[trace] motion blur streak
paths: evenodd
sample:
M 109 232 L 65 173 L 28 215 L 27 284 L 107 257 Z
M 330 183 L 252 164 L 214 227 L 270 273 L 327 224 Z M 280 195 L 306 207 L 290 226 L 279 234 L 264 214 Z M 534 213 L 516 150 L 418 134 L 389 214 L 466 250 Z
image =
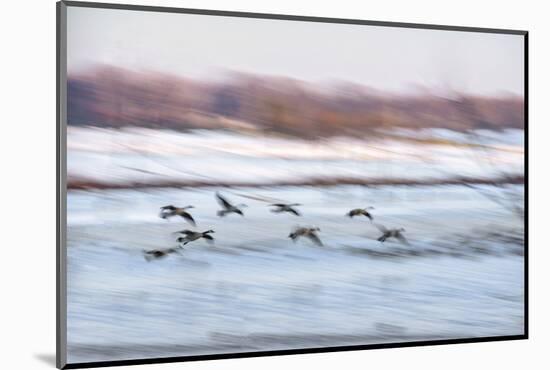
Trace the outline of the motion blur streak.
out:
M 416 94 L 387 94 L 354 84 L 315 85 L 294 79 L 233 73 L 221 82 L 204 82 L 153 72 L 139 72 L 104 65 L 68 77 L 68 332 L 69 362 L 97 361 L 362 344 L 523 334 L 524 172 L 524 123 L 523 98 L 515 95 L 481 96 L 424 91 Z M 159 218 L 159 209 L 166 206 L 186 207 L 197 227 L 180 217 Z M 212 229 L 207 238 L 192 239 L 180 248 L 175 233 L 184 229 L 203 232 Z M 242 213 L 221 212 L 216 192 L 233 201 Z M 314 231 L 317 242 L 311 237 L 288 238 L 299 226 Z M 291 204 L 295 212 L 273 212 L 272 204 Z M 368 208 L 372 220 L 359 213 L 353 218 L 347 216 L 350 210 Z M 392 230 L 403 230 L 400 239 L 388 232 Z

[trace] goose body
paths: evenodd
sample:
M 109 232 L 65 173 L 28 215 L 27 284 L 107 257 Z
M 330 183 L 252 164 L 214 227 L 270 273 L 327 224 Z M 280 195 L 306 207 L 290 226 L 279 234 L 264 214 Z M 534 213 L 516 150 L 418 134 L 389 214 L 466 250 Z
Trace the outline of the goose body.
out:
M 360 216 L 362 215 L 368 218 L 372 221 L 373 219 L 372 215 L 367 211 L 370 209 L 374 209 L 374 207 L 368 207 L 363 209 L 359 208 L 350 210 L 346 215 L 351 218 L 352 218 L 355 216 Z
M 195 207 L 192 206 L 180 207 L 176 207 L 172 205 L 161 207 L 161 211 L 159 216 L 164 219 L 167 219 L 171 217 L 178 216 L 182 217 L 192 225 L 196 226 L 195 220 L 193 218 L 190 213 L 185 210 L 190 209 Z
M 149 250 L 145 250 L 143 251 L 145 259 L 149 262 L 153 259 L 159 259 L 165 257 L 170 254 L 180 252 L 178 251 L 182 248 L 180 247 L 176 247 L 172 248 L 160 249 Z
M 218 211 L 217 214 L 219 217 L 223 217 L 228 214 L 233 213 L 240 214 L 241 216 L 245 216 L 244 215 L 242 211 L 241 208 L 246 207 L 246 205 L 242 204 L 236 206 L 231 203 L 219 193 L 216 193 L 216 197 L 218 201 L 218 202 L 223 209 Z
M 297 216 L 301 216 L 301 215 L 294 207 L 302 205 L 297 203 L 291 204 L 277 203 L 275 204 L 270 204 L 270 206 L 274 207 L 276 207 L 271 210 L 271 212 L 276 213 L 280 213 L 287 212 L 293 214 Z
M 214 239 L 211 235 L 208 235 L 215 232 L 212 230 L 208 230 L 204 232 L 199 232 L 188 230 L 183 230 L 176 233 L 185 235 L 182 237 L 178 237 L 177 240 L 179 244 L 180 242 L 180 247 L 187 244 L 187 243 L 203 238 L 208 242 L 211 243 L 215 240 Z
M 294 230 L 294 231 L 289 234 L 289 238 L 291 238 L 294 242 L 300 237 L 306 237 L 316 244 L 320 246 L 323 246 L 323 244 L 316 233 L 321 229 L 317 227 L 310 228 L 312 227 L 299 227 L 295 229 Z
M 377 240 L 381 242 L 385 241 L 389 238 L 394 238 L 404 244 L 409 245 L 408 241 L 407 240 L 404 236 L 403 234 L 406 230 L 403 228 L 398 228 L 388 229 L 382 225 L 375 225 L 382 233 L 382 234 Z

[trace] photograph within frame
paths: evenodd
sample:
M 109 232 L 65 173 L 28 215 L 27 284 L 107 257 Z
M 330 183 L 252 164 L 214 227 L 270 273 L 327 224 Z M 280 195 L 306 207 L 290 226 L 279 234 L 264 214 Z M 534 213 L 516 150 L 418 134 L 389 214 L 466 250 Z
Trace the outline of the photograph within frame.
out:
M 57 4 L 58 204 L 58 300 L 57 367 L 72 368 L 521 339 L 528 337 L 527 158 L 527 31 L 520 31 L 95 3 L 63 2 Z M 508 56 L 509 63 L 494 64 Z M 148 338 L 145 343 L 130 338 Z

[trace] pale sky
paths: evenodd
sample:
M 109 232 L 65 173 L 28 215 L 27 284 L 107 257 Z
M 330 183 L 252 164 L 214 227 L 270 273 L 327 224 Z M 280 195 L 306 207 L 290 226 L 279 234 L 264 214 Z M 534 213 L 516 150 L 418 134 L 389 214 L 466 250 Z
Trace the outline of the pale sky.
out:
M 487 95 L 513 93 L 523 96 L 524 70 L 523 36 L 513 35 L 339 24 L 258 19 L 75 7 L 68 7 L 68 73 L 83 71 L 97 64 L 108 64 L 131 69 L 160 71 L 193 78 L 208 79 L 222 78 L 227 71 L 284 76 L 317 83 L 336 81 L 348 81 L 391 92 L 408 92 L 417 87 Z

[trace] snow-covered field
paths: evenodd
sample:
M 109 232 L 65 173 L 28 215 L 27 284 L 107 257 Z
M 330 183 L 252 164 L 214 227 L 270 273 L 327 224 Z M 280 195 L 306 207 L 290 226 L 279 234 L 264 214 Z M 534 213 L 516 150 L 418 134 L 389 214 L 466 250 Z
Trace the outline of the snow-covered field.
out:
M 81 191 L 70 191 L 68 195 L 68 360 L 75 362 L 144 358 L 422 340 L 523 334 L 523 221 L 476 190 L 461 186 L 415 187 L 384 186 L 376 188 L 338 186 L 325 188 L 309 187 L 161 189 Z M 215 244 L 211 246 L 201 240 L 189 244 L 181 253 L 147 262 L 142 254 L 143 250 L 176 246 L 173 232 L 192 227 L 181 219 L 164 220 L 158 217 L 159 207 L 167 204 L 192 205 L 198 230 L 214 229 Z M 374 222 L 390 227 L 404 227 L 410 246 L 393 241 L 378 243 L 379 230 L 364 217 L 350 219 L 344 215 L 350 208 L 373 206 Z M 223 218 L 216 217 L 215 190 L 238 203 L 247 203 L 243 217 L 234 214 Z M 293 243 L 287 235 L 295 225 L 319 226 L 323 248 L 304 240 Z M 266 203 L 249 197 L 302 203 L 303 216 L 270 213 Z M 482 191 L 496 194 L 501 190 L 485 186 Z M 511 190 L 521 193 L 523 186 L 512 186 Z
M 154 130 L 139 128 L 112 129 L 72 127 L 68 128 L 68 179 L 108 184 L 154 183 L 170 181 L 224 183 L 237 181 L 242 184 L 293 182 L 315 178 L 351 178 L 364 180 L 375 179 L 444 179 L 458 176 L 484 178 L 523 174 L 524 159 L 522 130 L 506 130 L 501 132 L 477 131 L 473 135 L 438 129 L 416 131 L 396 130 L 368 138 L 336 137 L 313 141 L 270 136 L 244 134 L 227 131 L 196 130 L 184 133 L 165 130 Z

